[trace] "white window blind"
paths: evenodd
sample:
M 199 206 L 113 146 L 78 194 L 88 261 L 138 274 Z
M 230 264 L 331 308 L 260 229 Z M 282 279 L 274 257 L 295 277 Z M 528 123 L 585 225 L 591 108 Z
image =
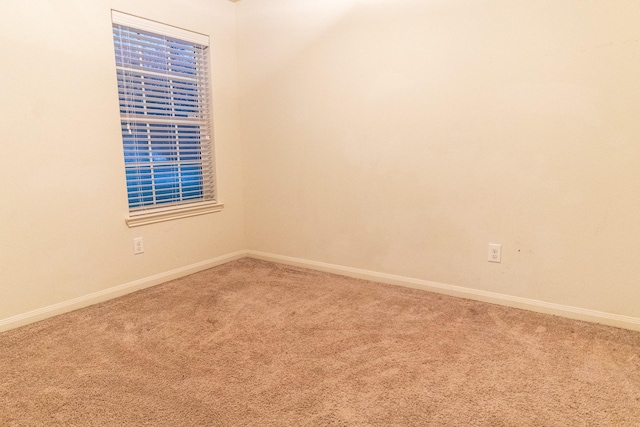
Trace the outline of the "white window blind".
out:
M 208 37 L 195 33 L 114 11 L 112 17 L 120 112 L 129 208 L 132 213 L 154 209 L 215 200 L 214 164 L 210 122 L 210 86 Z

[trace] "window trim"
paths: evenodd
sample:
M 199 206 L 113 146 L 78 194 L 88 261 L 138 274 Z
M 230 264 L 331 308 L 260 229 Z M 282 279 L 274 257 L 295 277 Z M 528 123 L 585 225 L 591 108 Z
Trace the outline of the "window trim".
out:
M 197 202 L 175 206 L 155 208 L 137 212 L 131 212 L 125 220 L 128 227 L 135 227 L 162 222 L 212 213 L 219 212 L 224 208 L 224 204 L 216 201 L 207 201 L 205 202 Z

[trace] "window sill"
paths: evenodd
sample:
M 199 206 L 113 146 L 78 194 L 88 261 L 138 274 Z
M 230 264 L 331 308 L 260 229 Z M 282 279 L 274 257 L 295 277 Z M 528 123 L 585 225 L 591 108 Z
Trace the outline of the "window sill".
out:
M 212 213 L 221 211 L 224 207 L 224 203 L 214 202 L 202 202 L 204 203 L 190 204 L 185 206 L 160 208 L 134 213 L 125 219 L 126 223 L 130 228 L 140 226 L 167 221 Z

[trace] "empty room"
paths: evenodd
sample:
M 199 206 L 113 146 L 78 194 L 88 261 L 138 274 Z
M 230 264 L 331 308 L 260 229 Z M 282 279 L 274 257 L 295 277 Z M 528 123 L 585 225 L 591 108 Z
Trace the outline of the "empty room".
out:
M 1 122 L 0 191 L 0 426 L 640 426 L 640 1 L 627 0 L 3 0 L 0 30 L 0 114 Z

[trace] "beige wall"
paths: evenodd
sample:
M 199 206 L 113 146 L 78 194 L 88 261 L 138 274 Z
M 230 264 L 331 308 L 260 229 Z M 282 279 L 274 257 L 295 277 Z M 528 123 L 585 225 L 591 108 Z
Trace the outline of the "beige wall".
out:
M 640 318 L 640 39 L 640 1 L 527 0 L 245 0 L 239 3 L 239 51 L 242 128 L 246 154 L 246 216 L 248 247 L 253 250 L 393 274 Z M 503 263 L 494 265 L 486 261 L 488 242 L 503 244 Z
M 131 283 L 145 280 L 245 249 L 385 273 L 639 318 L 640 236 L 640 121 L 640 3 L 634 1 L 388 0 L 162 0 L 6 0 L 0 18 L 0 118 L 2 133 L 0 168 L 0 321 Z M 219 191 L 226 208 L 220 213 L 129 229 L 123 220 L 127 213 L 110 18 L 111 8 L 211 35 L 214 115 Z M 490 265 L 486 260 L 487 242 L 503 243 L 503 263 Z M 132 255 L 132 237 L 144 236 L 146 254 Z
M 238 139 L 238 107 L 235 29 L 235 5 L 225 0 L 135 0 L 4 0 L 0 20 L 0 118 L 2 125 L 0 166 L 0 320 L 194 264 L 245 248 L 244 229 L 241 149 Z M 110 12 L 111 8 L 211 35 L 214 120 L 220 196 L 226 207 L 219 213 L 130 229 L 123 221 L 128 211 L 124 177 Z M 145 254 L 133 256 L 132 237 L 144 236 Z

